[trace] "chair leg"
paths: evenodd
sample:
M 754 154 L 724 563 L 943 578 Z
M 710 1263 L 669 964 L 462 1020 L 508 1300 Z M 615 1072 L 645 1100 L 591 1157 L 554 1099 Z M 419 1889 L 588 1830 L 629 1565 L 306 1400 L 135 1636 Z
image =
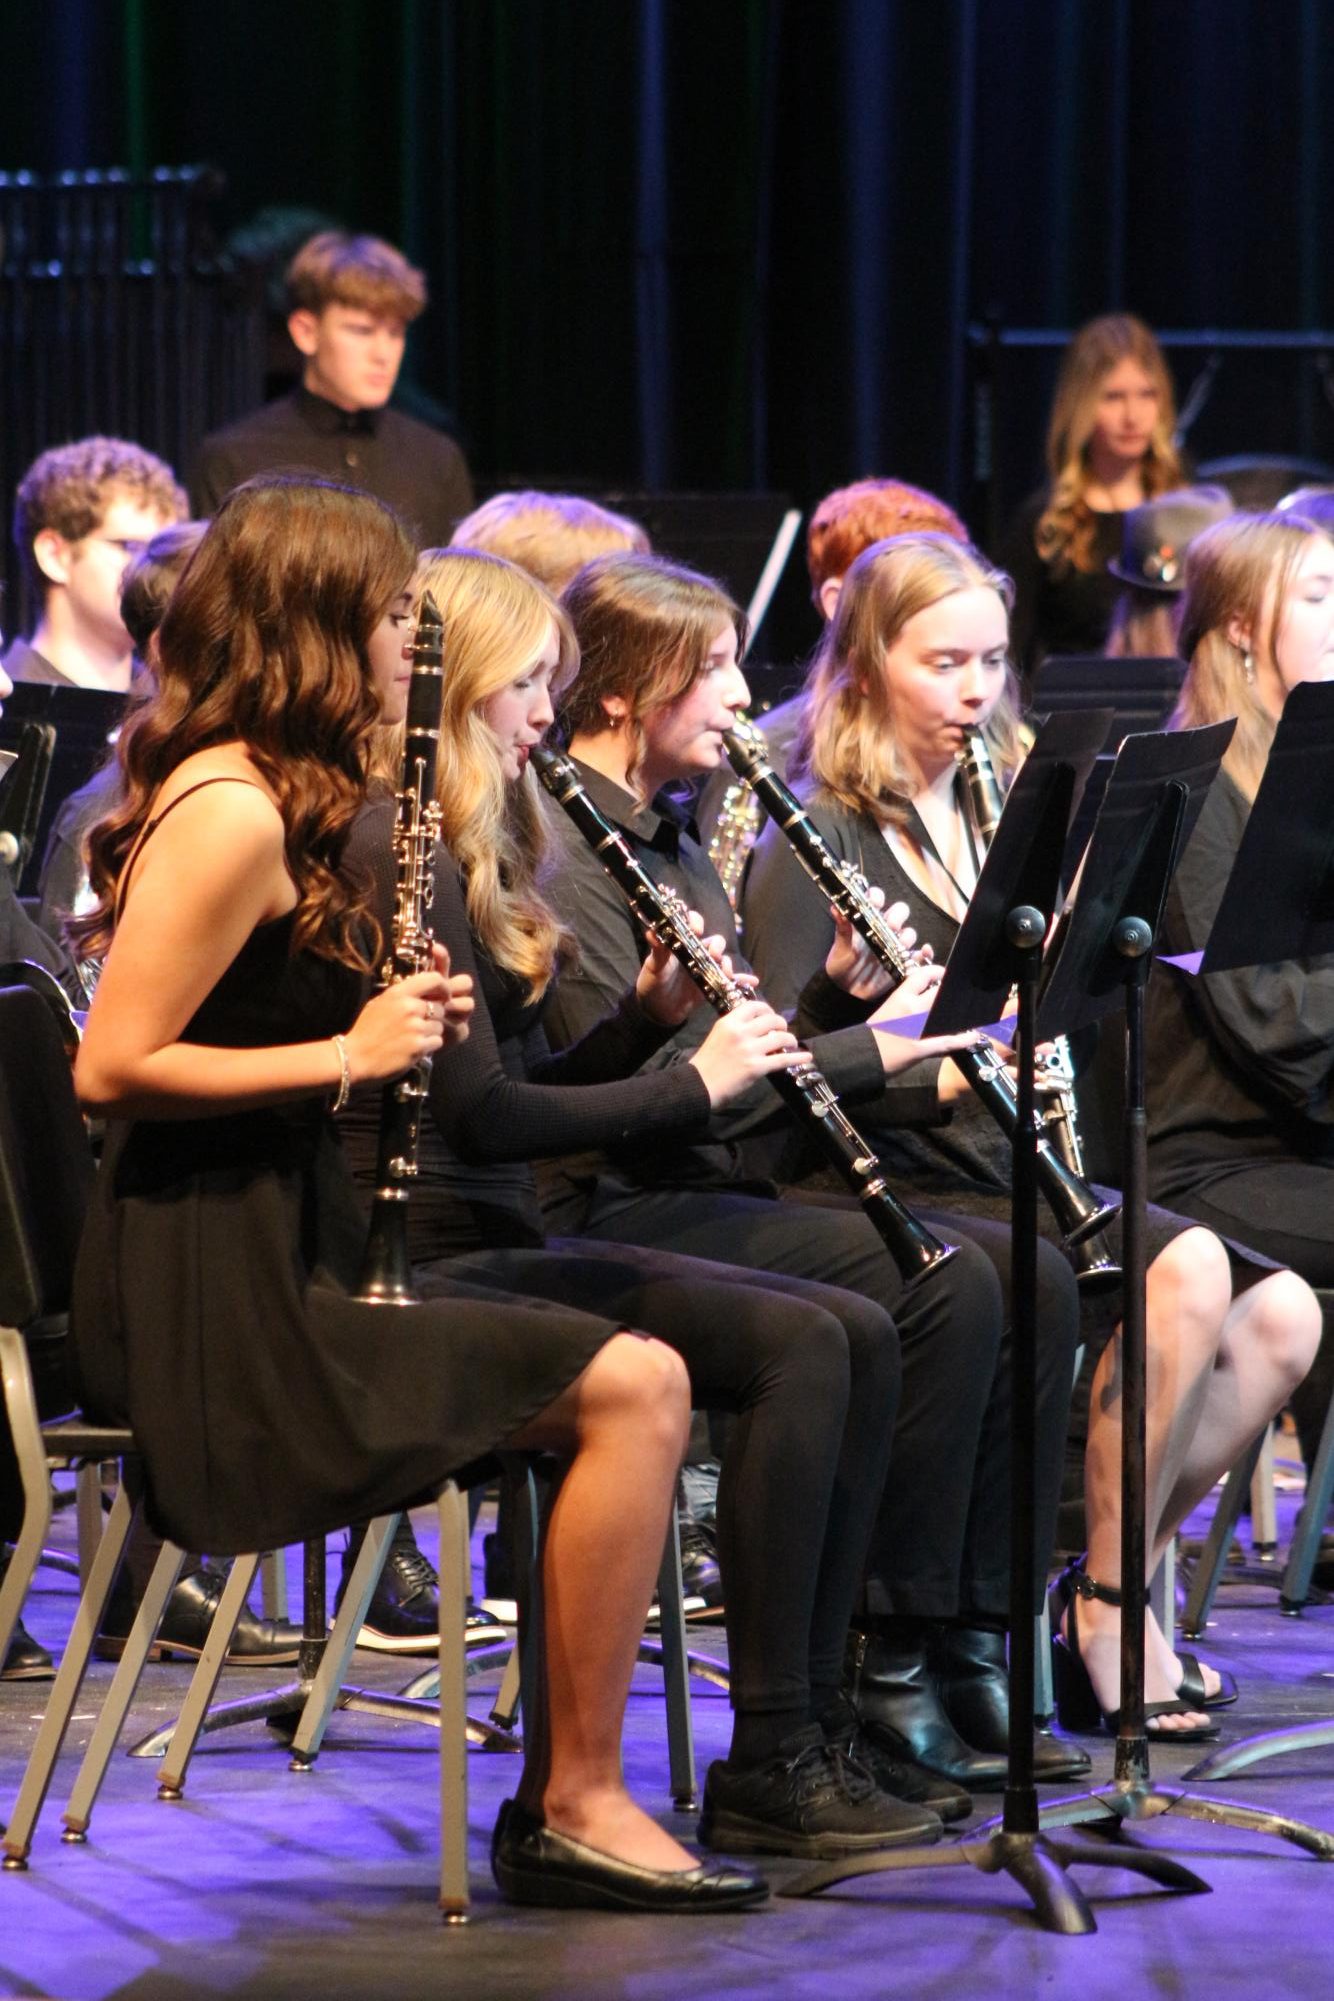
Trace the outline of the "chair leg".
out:
M 173 1733 L 158 1773 L 158 1798 L 173 1801 L 181 1796 L 186 1772 L 224 1664 L 230 1642 L 259 1563 L 258 1553 L 235 1558 Z
M 377 1517 L 367 1530 L 320 1663 L 291 1743 L 293 1767 L 307 1768 L 316 1757 L 345 1680 L 349 1662 L 390 1547 L 401 1513 Z
M 5 1658 L 39 1561 L 52 1516 L 51 1484 L 26 1346 L 18 1329 L 0 1326 L 0 1386 L 18 1463 L 24 1506 L 20 1532 L 0 1586 L 0 1662 Z
M 1260 1561 L 1273 1561 L 1277 1550 L 1278 1538 L 1275 1490 L 1275 1428 L 1271 1422 L 1265 1429 L 1250 1488 L 1252 1553 Z
M 1264 1440 L 1258 1437 L 1230 1473 L 1216 1507 L 1206 1541 L 1194 1566 L 1190 1590 L 1182 1621 L 1183 1634 L 1189 1638 L 1198 1637 L 1204 1630 L 1216 1590 L 1224 1569 L 1236 1524 L 1240 1517 Z
M 469 1908 L 467 1800 L 466 1607 L 469 1573 L 469 1527 L 466 1501 L 452 1480 L 441 1489 L 438 1499 L 440 1635 L 439 1639 L 441 1836 L 439 1902 L 446 1925 L 467 1923 Z
M 660 1644 L 663 1670 L 669 1754 L 669 1778 L 673 1802 L 678 1809 L 689 1810 L 695 1805 L 697 1784 L 689 1690 L 689 1674 L 684 1613 L 678 1511 L 673 1506 L 658 1579 L 660 1618 Z
M 1169 1647 L 1174 1649 L 1176 1624 L 1176 1541 L 1174 1536 L 1168 1543 L 1161 1560 L 1149 1584 L 1148 1601 Z
M 76 1474 L 76 1508 L 79 1572 L 81 1589 L 86 1588 L 91 1571 L 93 1558 L 104 1530 L 103 1489 L 103 1470 L 101 1464 L 87 1463 L 79 1467 Z
M 5 1836 L 5 1870 L 25 1869 L 32 1837 L 81 1688 L 92 1649 L 119 1566 L 135 1510 L 131 1506 L 122 1481 L 92 1563 L 88 1584 L 82 1596 Z
M 170 1543 L 164 1543 L 137 1613 L 62 1818 L 67 1842 L 84 1842 L 94 1806 L 168 1600 L 178 1580 L 185 1560 L 185 1552 Z
M 1052 1639 L 1049 1606 L 1044 1596 L 1043 1606 L 1035 1621 L 1034 1719 L 1040 1727 L 1049 1723 L 1055 1710 L 1052 1662 Z
M 262 1611 L 264 1617 L 279 1620 L 286 1620 L 289 1615 L 289 1602 L 286 1551 L 279 1549 L 265 1553 L 261 1562 Z
M 1309 1469 L 1306 1496 L 1295 1527 L 1292 1543 L 1280 1586 L 1280 1605 L 1284 1613 L 1298 1614 L 1309 1597 L 1312 1576 L 1334 1489 L 1334 1401 L 1331 1401 L 1324 1423 L 1314 1465 Z

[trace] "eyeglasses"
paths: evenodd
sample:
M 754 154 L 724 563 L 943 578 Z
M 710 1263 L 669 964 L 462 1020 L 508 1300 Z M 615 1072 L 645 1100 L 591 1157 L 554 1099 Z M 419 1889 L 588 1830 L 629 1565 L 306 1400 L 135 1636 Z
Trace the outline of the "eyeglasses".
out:
M 133 538 L 109 536 L 97 531 L 82 539 L 95 541 L 120 550 L 128 560 L 140 555 L 148 544 L 148 538 Z

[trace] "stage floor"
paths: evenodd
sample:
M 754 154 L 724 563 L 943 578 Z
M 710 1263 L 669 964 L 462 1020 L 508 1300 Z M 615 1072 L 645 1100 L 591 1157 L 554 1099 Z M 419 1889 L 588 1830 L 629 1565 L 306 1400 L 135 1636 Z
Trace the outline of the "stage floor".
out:
M 336 1717 L 316 1768 L 294 1776 L 280 1746 L 258 1726 L 202 1742 L 181 1803 L 157 1802 L 152 1764 L 116 1757 L 85 1848 L 61 1845 L 59 1818 L 96 1705 L 85 1698 L 36 1839 L 29 1874 L 0 1874 L 0 1995 L 79 2001 L 196 2001 L 196 1997 L 289 1997 L 317 2001 L 624 1996 L 646 2001 L 725 1997 L 1019 1997 L 1244 1997 L 1328 1994 L 1334 1986 L 1334 1869 L 1286 1845 L 1227 1829 L 1162 1820 L 1131 1838 L 1182 1857 L 1212 1886 L 1209 1896 L 1167 1895 L 1112 1867 L 1079 1872 L 1098 1919 L 1097 1935 L 1069 1940 L 1040 1932 L 1015 1885 L 965 1869 L 865 1880 L 806 1903 L 778 1899 L 756 1914 L 714 1919 L 667 1919 L 514 1911 L 499 1904 L 486 1863 L 490 1827 L 518 1772 L 515 1759 L 473 1753 L 469 1764 L 473 1922 L 461 1931 L 442 1928 L 434 1901 L 438 1827 L 435 1735 L 418 1725 Z M 1314 1606 L 1298 1621 L 1280 1618 L 1273 1589 L 1237 1582 L 1225 1585 L 1203 1652 L 1239 1674 L 1243 1700 L 1224 1714 L 1224 1738 L 1334 1714 L 1334 1606 Z M 1334 1747 L 1266 1763 L 1214 1791 L 1334 1829 Z M 687 1837 L 690 1818 L 670 1813 L 660 1676 L 640 1669 L 630 1704 L 625 1761 L 636 1795 Z M 0 1813 L 12 1801 L 48 1684 L 0 1684 Z M 183 1663 L 148 1668 L 126 1741 L 174 1713 L 189 1675 Z M 41 1571 L 27 1623 L 50 1646 L 60 1642 L 72 1612 L 73 1580 Z M 726 1697 L 696 1683 L 693 1712 L 700 1773 L 727 1745 Z M 401 1688 L 418 1664 L 358 1653 L 357 1677 L 366 1684 Z M 1155 1753 L 1155 1776 L 1171 1781 L 1201 1753 L 1184 1747 Z M 1098 1782 L 1111 1775 L 1111 1743 L 1089 1739 Z M 223 1693 L 252 1693 L 263 1678 L 232 1670 Z M 698 1650 L 726 1653 L 721 1633 L 705 1626 L 693 1634 Z M 494 1674 L 473 1684 L 478 1714 L 488 1709 Z M 801 1866 L 777 1862 L 769 1873 L 777 1887 Z

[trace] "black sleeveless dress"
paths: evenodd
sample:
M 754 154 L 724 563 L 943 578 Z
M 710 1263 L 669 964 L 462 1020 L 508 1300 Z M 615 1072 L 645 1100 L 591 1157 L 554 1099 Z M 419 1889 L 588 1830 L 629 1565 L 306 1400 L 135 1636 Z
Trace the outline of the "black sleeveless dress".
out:
M 495 1447 L 551 1402 L 617 1330 L 615 1323 L 568 1307 L 438 1281 L 415 1307 L 370 1306 L 351 1299 L 365 1237 L 365 1225 L 324 1099 L 312 1099 L 270 1109 L 196 1119 L 112 1124 L 76 1271 L 72 1332 L 85 1406 L 95 1416 L 133 1426 L 147 1470 L 146 1508 L 153 1527 L 182 1546 L 227 1554 L 282 1545 L 427 1497 L 446 1476 L 475 1476 Z M 186 1028 L 182 1040 L 210 1046 L 259 1047 L 319 1039 L 350 1027 L 363 997 L 357 974 L 291 946 L 292 918 L 258 927 Z

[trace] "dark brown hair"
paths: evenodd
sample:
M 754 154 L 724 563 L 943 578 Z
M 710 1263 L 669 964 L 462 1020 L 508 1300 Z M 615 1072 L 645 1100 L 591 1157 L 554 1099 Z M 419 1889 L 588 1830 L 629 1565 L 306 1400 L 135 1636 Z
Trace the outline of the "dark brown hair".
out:
M 95 910 L 70 928 L 84 954 L 100 954 L 111 942 L 117 882 L 165 780 L 190 755 L 221 743 L 241 742 L 275 795 L 286 829 L 286 863 L 298 893 L 292 946 L 364 968 L 370 959 L 361 930 L 366 897 L 339 878 L 338 869 L 351 822 L 364 797 L 370 738 L 380 712 L 367 654 L 371 633 L 411 577 L 415 552 L 395 514 L 378 500 L 330 482 L 264 475 L 237 488 L 224 501 L 173 594 L 157 635 L 157 692 L 123 729 L 118 754 L 125 782 L 125 802 L 89 836 L 90 880 L 100 899 Z
M 120 602 L 121 618 L 141 660 L 145 657 L 149 642 L 160 624 L 173 591 L 186 563 L 206 532 L 206 521 L 188 521 L 175 524 L 158 532 L 128 564 L 121 583 Z
M 630 751 L 626 775 L 633 786 L 644 757 L 644 716 L 681 700 L 703 671 L 706 656 L 721 624 L 730 622 L 737 635 L 737 659 L 743 657 L 749 637 L 745 615 L 718 581 L 654 556 L 618 554 L 595 559 L 581 569 L 561 598 L 572 621 L 581 656 L 580 672 L 562 703 L 561 718 L 568 735 L 600 733 L 614 726 L 603 704 L 606 696 L 620 696 L 628 705 L 623 725 Z

